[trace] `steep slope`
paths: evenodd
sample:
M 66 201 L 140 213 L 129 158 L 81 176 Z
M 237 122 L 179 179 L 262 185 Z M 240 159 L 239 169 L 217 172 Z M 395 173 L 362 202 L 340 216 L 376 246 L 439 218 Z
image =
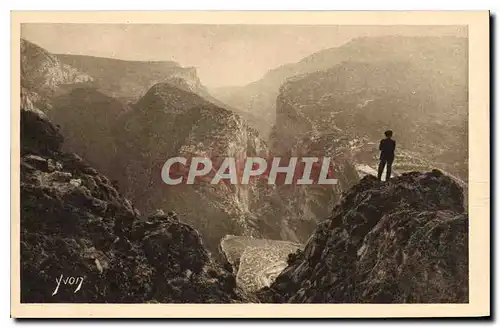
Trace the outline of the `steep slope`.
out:
M 348 192 L 329 218 L 320 224 L 307 243 L 304 250 L 290 255 L 287 268 L 279 275 L 271 286 L 260 291 L 261 300 L 268 302 L 315 303 L 468 303 L 468 218 L 464 212 L 462 190 L 453 180 L 436 170 L 427 173 L 412 172 L 404 174 L 385 183 L 381 183 L 372 176 L 366 176 Z
M 201 231 L 211 249 L 215 251 L 220 240 L 227 233 L 262 236 L 259 219 L 252 212 L 252 207 L 259 203 L 260 197 L 255 185 L 240 186 L 222 183 L 215 185 L 202 181 L 193 185 L 166 185 L 160 178 L 161 167 L 168 158 L 179 156 L 190 158 L 194 156 L 203 156 L 215 160 L 231 157 L 239 159 L 254 156 L 266 157 L 267 149 L 256 131 L 251 128 L 237 115 L 210 103 L 197 95 L 175 87 L 170 84 L 156 84 L 137 104 L 134 110 L 122 116 L 117 125 L 124 129 L 117 136 L 120 146 L 115 166 L 116 170 L 116 178 L 120 183 L 126 195 L 141 204 L 141 209 L 148 210 L 161 206 L 168 209 L 173 208 Z M 270 234 L 279 232 L 279 223 L 273 223 L 278 226 Z
M 130 109 L 115 99 L 107 96 L 96 90 L 96 82 L 95 78 L 61 61 L 59 57 L 28 41 L 21 39 L 21 108 L 32 110 L 37 109 L 43 111 L 51 121 L 60 126 L 65 137 L 64 149 L 70 152 L 76 152 L 82 156 L 100 171 L 108 174 L 110 170 L 110 160 L 116 148 L 113 139 L 112 127 L 118 116 Z
M 62 62 L 88 74 L 94 77 L 96 83 L 96 87 L 102 92 L 111 97 L 116 98 L 126 103 L 134 103 L 141 97 L 156 83 L 163 82 L 168 78 L 175 82 L 179 78 L 191 88 L 201 88 L 201 84 L 194 68 L 184 68 L 179 66 L 176 62 L 170 61 L 159 61 L 155 62 L 139 61 L 133 61 L 78 55 L 66 55 L 60 54 L 56 57 Z
M 51 108 L 51 104 L 47 100 L 58 94 L 65 87 L 73 85 L 85 85 L 93 81 L 92 77 L 72 67 L 61 62 L 57 57 L 35 44 L 21 38 L 20 43 L 20 60 L 21 82 L 21 90 L 22 98 L 24 103 L 29 102 L 41 109 L 48 112 Z
M 322 158 L 326 157 L 330 159 L 329 167 L 333 178 L 337 179 L 337 183 L 332 185 L 313 184 L 309 185 L 277 185 L 277 192 L 280 198 L 286 201 L 286 205 L 289 212 L 288 216 L 294 227 L 294 232 L 297 236 L 297 240 L 305 242 L 318 222 L 329 215 L 334 206 L 341 197 L 342 193 L 358 182 L 360 177 L 353 163 L 353 158 L 350 151 L 350 139 L 332 134 L 317 136 L 319 135 L 303 135 L 301 139 L 295 139 L 291 135 L 289 139 L 283 138 L 283 143 L 274 142 L 269 149 L 274 156 L 289 157 L 311 157 Z M 287 143 L 293 139 L 295 143 Z M 287 124 L 286 120 L 283 125 Z
M 168 83 L 180 89 L 197 94 L 208 101 L 218 106 L 232 111 L 243 117 L 250 125 L 267 135 L 270 131 L 271 125 L 264 120 L 253 114 L 229 106 L 212 96 L 201 82 L 194 67 L 181 67 L 178 63 L 171 61 L 134 61 L 78 55 L 60 55 L 56 57 L 63 63 L 88 74 L 93 77 L 95 81 L 94 85 L 99 91 L 124 103 L 131 105 L 136 103 L 150 88 L 159 83 Z
M 116 99 L 126 104 L 133 104 L 138 100 L 155 84 L 161 82 L 167 82 L 203 96 L 210 97 L 204 86 L 200 82 L 195 67 L 182 67 L 174 61 L 130 61 L 81 55 L 73 55 L 53 54 L 35 44 L 21 38 L 21 86 L 25 91 L 34 92 L 50 101 L 55 96 L 67 93 L 72 90 L 73 86 L 96 89 L 103 94 Z M 45 111 L 51 102 L 46 100 L 41 109 Z
M 106 177 L 100 174 L 74 153 L 61 152 L 63 137 L 41 112 L 21 110 L 21 301 L 27 303 L 63 302 L 68 303 L 88 303 L 197 302 L 221 303 L 251 301 L 235 288 L 235 277 L 213 263 L 197 231 L 182 222 L 172 213 L 167 215 L 160 212 L 143 220 L 135 207 L 114 188 Z
M 120 116 L 131 109 L 112 97 L 108 97 L 95 89 L 87 87 L 88 88 L 76 88 L 67 93 L 54 98 L 52 102 L 53 109 L 48 113 L 48 117 L 59 125 L 62 133 L 65 137 L 65 142 L 62 149 L 72 152 L 76 152 L 97 169 L 107 175 L 113 172 L 114 157 L 116 156 L 117 148 L 115 137 L 116 122 Z
M 372 165 L 376 162 L 378 142 L 387 128 L 392 128 L 398 143 L 398 154 L 396 171 L 424 170 L 436 167 L 443 169 L 466 180 L 467 176 L 467 136 L 467 77 L 465 73 L 453 79 L 449 75 L 433 68 L 417 66 L 409 62 L 380 61 L 376 63 L 345 62 L 328 70 L 290 79 L 280 90 L 277 102 L 277 123 L 273 131 L 271 140 L 278 148 L 288 148 L 307 136 L 317 136 L 321 138 L 330 134 L 351 140 L 351 150 L 358 163 Z M 373 145 L 367 145 L 371 141 Z
M 279 193 L 276 185 L 268 185 L 266 179 L 255 179 L 247 185 L 223 183 L 212 185 L 209 181 L 200 181 L 192 185 L 166 185 L 160 178 L 161 167 L 168 158 L 181 156 L 189 159 L 195 156 L 209 157 L 216 164 L 228 156 L 242 162 L 248 157 L 268 158 L 268 149 L 257 132 L 246 124 L 238 115 L 210 103 L 198 95 L 165 83 L 156 85 L 136 104 L 135 109 L 121 116 L 117 123 L 122 130 L 117 129 L 117 153 L 111 177 L 118 181 L 125 195 L 141 205 L 139 209 L 149 211 L 157 207 L 175 210 L 202 233 L 210 250 L 216 252 L 221 238 L 228 234 L 300 242 L 305 241 L 315 227 L 317 216 L 303 213 L 310 208 L 293 201 L 304 195 L 291 185 L 286 189 L 297 194 L 293 199 L 288 199 L 286 194 Z M 358 178 L 353 168 L 354 175 L 353 179 L 339 172 L 340 184 L 329 188 L 330 199 L 337 199 L 341 191 Z M 338 168 L 343 170 L 350 165 L 347 161 Z M 297 211 L 298 206 L 305 209 Z

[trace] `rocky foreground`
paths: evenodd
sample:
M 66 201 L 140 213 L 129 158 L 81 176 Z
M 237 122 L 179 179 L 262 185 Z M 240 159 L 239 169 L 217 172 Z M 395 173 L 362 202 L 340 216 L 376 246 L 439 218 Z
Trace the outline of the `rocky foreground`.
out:
M 252 302 L 236 288 L 235 276 L 213 262 L 197 231 L 191 227 L 179 221 L 174 213 L 165 214 L 160 211 L 148 217 L 142 217 L 137 209 L 119 193 L 109 180 L 87 164 L 75 154 L 60 152 L 63 137 L 41 112 L 21 110 L 21 298 L 21 302 L 137 303 L 150 302 L 217 303 Z
M 379 182 L 369 174 L 346 193 L 329 218 L 321 222 L 305 246 L 284 242 L 232 237 L 223 239 L 222 250 L 231 265 L 224 267 L 213 261 L 196 229 L 179 221 L 176 214 L 159 212 L 145 217 L 121 194 L 109 179 L 99 173 L 75 154 L 61 151 L 63 137 L 41 112 L 21 110 L 21 302 L 141 303 L 146 302 L 223 303 L 246 302 L 341 303 L 459 303 L 468 301 L 468 219 L 464 211 L 462 188 L 439 171 L 406 173 L 387 182 Z M 281 260 L 289 253 L 287 263 Z
M 271 286 L 260 290 L 259 295 L 264 302 L 315 303 L 461 303 L 468 302 L 468 218 L 464 212 L 462 190 L 454 181 L 436 170 L 427 173 L 411 172 L 382 183 L 372 176 L 366 176 L 345 195 L 330 217 L 320 224 L 309 240 L 304 250 L 290 255 L 288 265 Z

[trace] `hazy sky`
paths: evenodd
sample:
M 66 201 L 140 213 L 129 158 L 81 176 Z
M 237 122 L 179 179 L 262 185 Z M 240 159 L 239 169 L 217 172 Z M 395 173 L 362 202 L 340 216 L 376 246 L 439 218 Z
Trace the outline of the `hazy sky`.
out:
M 408 26 L 345 26 L 253 25 L 199 25 L 175 24 L 161 25 L 131 24 L 35 24 L 23 24 L 21 32 L 22 37 L 37 44 L 53 53 L 88 55 L 133 60 L 173 60 L 184 66 L 196 66 L 202 83 L 210 87 L 237 85 L 243 85 L 259 79 L 269 70 L 286 63 L 296 62 L 306 56 L 323 49 L 339 46 L 353 38 L 361 36 L 397 35 L 447 35 L 466 36 L 467 31 L 465 27 L 449 26 L 438 27 Z

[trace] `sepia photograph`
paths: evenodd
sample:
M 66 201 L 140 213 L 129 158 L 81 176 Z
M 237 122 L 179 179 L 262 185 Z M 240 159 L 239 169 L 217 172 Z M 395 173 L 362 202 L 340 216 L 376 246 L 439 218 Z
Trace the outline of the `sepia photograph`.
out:
M 13 155 L 13 193 L 19 195 L 12 214 L 13 271 L 18 273 L 13 291 L 21 306 L 69 304 L 83 307 L 91 304 L 160 306 L 218 304 L 272 306 L 277 304 L 374 305 L 395 306 L 405 304 L 483 305 L 478 313 L 489 314 L 489 256 L 489 163 L 488 46 L 488 12 L 442 16 L 409 16 L 406 25 L 401 13 L 356 18 L 356 13 L 328 17 L 311 13 L 299 15 L 225 13 L 217 16 L 199 12 L 194 18 L 159 21 L 160 11 L 150 19 L 124 20 L 83 15 L 24 16 L 21 11 L 13 21 L 13 100 L 13 125 L 17 125 Z

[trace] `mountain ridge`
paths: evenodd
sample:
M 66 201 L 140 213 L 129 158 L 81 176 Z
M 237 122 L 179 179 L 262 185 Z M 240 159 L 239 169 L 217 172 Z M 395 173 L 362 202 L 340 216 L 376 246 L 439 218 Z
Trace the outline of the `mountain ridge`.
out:
M 412 37 L 402 36 L 382 36 L 378 37 L 364 37 L 356 38 L 338 47 L 328 48 L 312 54 L 294 63 L 289 63 L 268 71 L 261 79 L 235 89 L 232 95 L 226 96 L 214 89 L 214 95 L 230 105 L 252 113 L 258 113 L 272 124 L 274 123 L 274 106 L 279 87 L 290 77 L 304 75 L 330 68 L 345 60 L 366 61 L 400 59 L 425 61 L 432 57 L 450 59 L 450 55 L 444 56 L 443 53 L 450 51 L 453 56 L 461 56 L 460 52 L 455 53 L 455 49 L 466 49 L 467 43 L 467 38 L 450 36 L 441 37 L 419 36 Z M 457 65 L 456 68 L 461 69 L 466 67 L 466 61 L 463 66 Z M 423 55 L 418 58 L 414 53 Z

